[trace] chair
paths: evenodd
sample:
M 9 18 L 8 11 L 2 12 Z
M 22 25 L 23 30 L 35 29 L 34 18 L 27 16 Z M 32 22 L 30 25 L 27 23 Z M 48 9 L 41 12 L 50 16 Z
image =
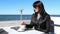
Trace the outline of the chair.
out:
M 54 23 L 51 19 L 50 25 L 51 23 L 50 30 L 49 34 L 54 34 Z

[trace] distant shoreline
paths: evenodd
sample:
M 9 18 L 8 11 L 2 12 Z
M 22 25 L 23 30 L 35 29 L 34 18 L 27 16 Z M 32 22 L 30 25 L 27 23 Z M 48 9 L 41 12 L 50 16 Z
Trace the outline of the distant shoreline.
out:
M 0 15 L 1 16 L 21 16 L 19 15 Z M 55 17 L 60 17 L 60 15 L 49 15 Z M 24 15 L 23 14 L 23 16 L 24 16 Z M 31 15 L 30 14 L 30 16 L 31 16 Z
M 21 19 L 21 15 L 0 15 L 0 21 L 4 21 L 15 20 L 21 20 L 20 17 Z M 33 15 L 22 15 L 22 20 L 31 20 L 31 16 Z M 50 17 L 60 17 L 60 15 L 50 15 Z

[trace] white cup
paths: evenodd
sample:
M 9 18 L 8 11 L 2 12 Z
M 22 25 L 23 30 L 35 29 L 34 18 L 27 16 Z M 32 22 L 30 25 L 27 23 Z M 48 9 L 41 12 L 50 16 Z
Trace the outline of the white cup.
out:
M 25 31 L 25 25 L 20 25 L 20 28 L 16 31 L 22 32 L 20 31 Z

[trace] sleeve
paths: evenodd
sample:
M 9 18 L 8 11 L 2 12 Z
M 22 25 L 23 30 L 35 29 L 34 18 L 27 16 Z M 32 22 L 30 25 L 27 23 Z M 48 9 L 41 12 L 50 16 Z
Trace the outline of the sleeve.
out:
M 31 20 L 30 24 L 26 24 L 26 28 L 33 28 L 34 24 L 32 20 L 33 20 L 33 14 Z

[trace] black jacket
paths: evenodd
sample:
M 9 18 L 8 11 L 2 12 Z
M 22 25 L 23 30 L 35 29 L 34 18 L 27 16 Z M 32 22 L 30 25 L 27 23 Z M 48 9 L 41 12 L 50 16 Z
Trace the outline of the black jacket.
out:
M 33 14 L 31 19 L 31 23 L 30 24 L 26 24 L 26 28 L 33 28 L 34 26 L 35 30 L 36 30 L 44 32 L 49 32 L 50 30 L 50 16 L 48 15 L 47 14 L 43 20 L 42 16 L 41 19 L 40 17 L 38 21 L 37 19 L 34 15 L 36 14 Z

